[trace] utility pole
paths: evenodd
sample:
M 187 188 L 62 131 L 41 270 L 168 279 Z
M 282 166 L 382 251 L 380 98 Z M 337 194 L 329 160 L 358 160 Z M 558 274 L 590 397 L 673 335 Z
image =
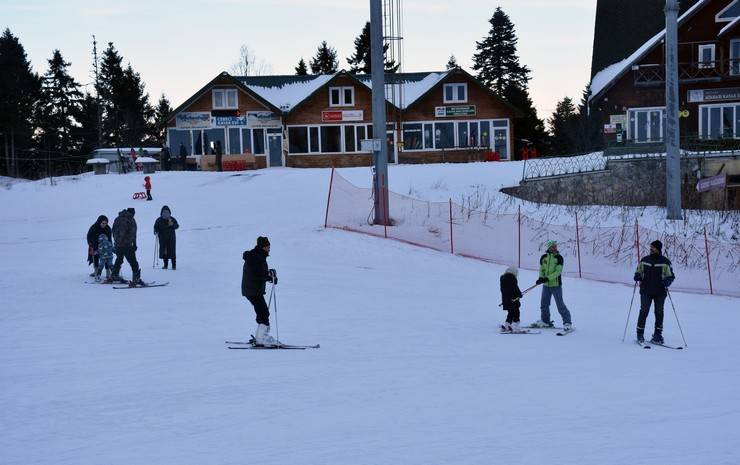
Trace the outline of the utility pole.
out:
M 681 205 L 680 129 L 679 127 L 678 102 L 679 97 L 677 56 L 678 52 L 677 23 L 679 8 L 678 0 L 666 0 L 665 14 L 666 18 L 666 56 L 665 85 L 666 121 L 664 134 L 666 149 L 666 200 L 667 220 L 682 220 Z
M 385 93 L 383 36 L 382 13 L 382 0 L 370 0 L 371 20 L 370 42 L 371 58 L 372 100 L 373 139 L 379 140 L 381 144 L 375 144 L 373 151 L 374 181 L 374 224 L 385 224 L 388 217 L 388 154 L 386 128 L 386 106 Z
M 93 47 L 94 65 L 95 79 L 96 101 L 97 112 L 98 120 L 98 142 L 97 146 L 98 148 L 102 147 L 102 110 L 100 100 L 99 73 L 97 50 L 97 44 L 95 35 L 92 35 L 93 39 Z

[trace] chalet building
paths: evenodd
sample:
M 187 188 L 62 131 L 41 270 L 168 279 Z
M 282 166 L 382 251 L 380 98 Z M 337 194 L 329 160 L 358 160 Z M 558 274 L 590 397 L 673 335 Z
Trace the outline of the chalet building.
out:
M 680 127 L 682 137 L 709 139 L 740 138 L 740 26 L 740 3 L 736 0 L 697 0 L 681 14 L 678 21 L 678 56 Z M 662 29 L 626 57 L 605 67 L 593 75 L 591 83 L 591 107 L 602 111 L 606 143 L 625 142 L 643 143 L 663 140 L 665 109 L 665 30 Z
M 331 75 L 285 76 L 232 76 L 225 72 L 217 76 L 176 109 L 168 119 L 167 143 L 174 156 L 184 150 L 188 155 L 198 157 L 220 150 L 224 156 L 247 154 L 254 157 L 257 167 L 291 166 L 295 167 L 360 166 L 372 164 L 372 154 L 362 150 L 361 141 L 372 137 L 371 77 L 341 71 Z M 512 159 L 514 119 L 521 116 L 521 112 L 503 101 L 469 74 L 459 68 L 443 72 L 386 74 L 386 97 L 387 139 L 390 163 L 418 163 L 477 160 L 492 156 L 505 160 Z

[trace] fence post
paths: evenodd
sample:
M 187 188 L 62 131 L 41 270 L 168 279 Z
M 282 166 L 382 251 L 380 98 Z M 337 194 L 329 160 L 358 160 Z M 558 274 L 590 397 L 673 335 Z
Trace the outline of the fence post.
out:
M 706 230 L 706 227 L 704 227 L 705 244 L 705 248 L 707 267 L 708 276 L 709 284 L 710 294 L 713 294 L 713 286 L 712 282 L 710 265 L 709 254 L 708 242 Z
M 636 218 L 635 223 L 636 239 L 637 259 L 637 263 L 639 263 L 641 258 L 640 253 L 640 247 L 639 230 L 639 226 L 638 221 Z
M 450 246 L 451 254 L 454 254 L 454 243 L 453 239 L 452 212 L 452 202 L 450 197 L 449 202 L 449 213 L 450 235 Z
M 519 204 L 518 209 L 517 221 L 518 225 L 518 268 L 521 268 L 521 207 Z
M 577 251 L 578 262 L 579 278 L 582 278 L 581 260 L 580 245 L 579 226 L 578 215 L 577 210 L 575 214 L 576 229 Z
M 330 201 L 333 183 L 334 172 L 335 170 L 334 164 L 332 162 L 332 168 L 330 180 L 330 184 L 328 194 L 326 210 L 324 227 L 326 228 L 328 223 L 328 217 Z

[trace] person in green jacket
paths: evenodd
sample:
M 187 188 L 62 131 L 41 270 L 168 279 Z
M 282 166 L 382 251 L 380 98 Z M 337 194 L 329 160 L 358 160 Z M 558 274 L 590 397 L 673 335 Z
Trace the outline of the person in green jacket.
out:
M 532 325 L 535 327 L 553 327 L 554 323 L 550 319 L 550 305 L 551 299 L 554 295 L 558 311 L 562 317 L 564 330 L 572 330 L 572 323 L 570 313 L 563 300 L 562 293 L 562 281 L 561 276 L 564 263 L 563 257 L 559 254 L 556 241 L 552 240 L 546 243 L 546 252 L 540 259 L 540 265 L 539 278 L 536 283 L 543 284 L 541 299 L 541 319 Z

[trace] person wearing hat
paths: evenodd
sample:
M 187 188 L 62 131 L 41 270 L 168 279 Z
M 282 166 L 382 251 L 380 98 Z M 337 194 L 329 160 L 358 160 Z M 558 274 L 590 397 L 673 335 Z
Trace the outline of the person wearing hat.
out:
M 640 260 L 634 275 L 634 281 L 640 283 L 640 290 L 641 306 L 636 329 L 638 342 L 643 343 L 645 326 L 651 303 L 654 303 L 655 321 L 654 333 L 650 342 L 656 344 L 663 344 L 664 340 L 662 335 L 664 311 L 664 304 L 667 294 L 667 288 L 674 282 L 675 277 L 670 260 L 662 255 L 663 244 L 658 239 L 650 244 L 650 254 Z
M 137 229 L 136 221 L 134 220 L 135 208 L 129 208 L 119 212 L 118 216 L 114 221 L 112 230 L 114 243 L 114 250 L 116 254 L 116 259 L 113 265 L 112 275 L 111 280 L 119 282 L 124 282 L 120 276 L 120 269 L 125 258 L 131 267 L 133 276 L 130 285 L 144 285 L 140 275 L 140 270 L 135 253 L 137 249 L 136 241 Z
M 164 261 L 163 269 L 167 269 L 169 264 L 169 260 L 172 259 L 172 270 L 176 270 L 176 235 L 175 230 L 180 227 L 177 221 L 171 214 L 171 209 L 166 205 L 161 208 L 160 217 L 154 222 L 154 233 L 157 237 L 159 242 L 159 257 Z
M 540 259 L 540 264 L 539 277 L 535 284 L 543 284 L 541 299 L 541 319 L 532 325 L 534 327 L 553 327 L 554 323 L 550 319 L 550 305 L 552 297 L 554 297 L 558 311 L 563 321 L 563 326 L 564 330 L 568 331 L 572 330 L 572 323 L 570 313 L 563 300 L 562 293 L 562 280 L 561 276 L 564 264 L 563 257 L 559 254 L 556 241 L 551 240 L 546 243 L 546 252 Z
M 502 306 L 504 310 L 508 312 L 506 320 L 501 326 L 501 332 L 520 332 L 519 324 L 520 322 L 520 301 L 522 293 L 518 285 L 517 277 L 518 273 L 517 268 L 512 266 L 507 268 L 504 273 L 500 278 L 500 288 L 502 296 Z
M 270 250 L 270 243 L 267 237 L 259 236 L 255 247 L 251 250 L 243 252 L 244 261 L 242 279 L 242 295 L 247 298 L 254 308 L 256 315 L 256 321 L 258 325 L 254 338 L 257 345 L 271 345 L 280 343 L 270 335 L 269 309 L 264 297 L 266 290 L 266 283 L 270 282 L 276 285 L 278 281 L 276 271 L 268 268 L 267 260 Z

